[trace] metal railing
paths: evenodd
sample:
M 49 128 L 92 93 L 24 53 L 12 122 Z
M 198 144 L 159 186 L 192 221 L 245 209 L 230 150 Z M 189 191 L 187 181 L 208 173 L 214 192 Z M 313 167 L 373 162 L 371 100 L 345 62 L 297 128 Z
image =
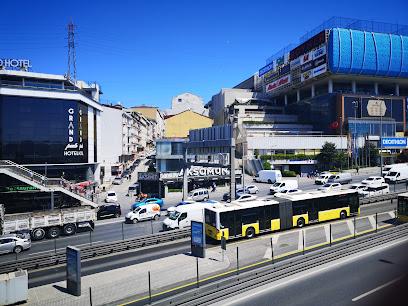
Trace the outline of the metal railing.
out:
M 92 246 L 92 245 L 80 247 L 81 253 L 81 260 L 93 258 L 100 256 L 132 250 L 144 247 L 182 239 L 190 236 L 190 228 L 147 235 L 120 241 L 114 241 L 102 244 Z M 56 252 L 53 250 L 50 251 L 37 256 L 33 256 L 28 259 L 24 259 L 6 262 L 0 264 L 0 274 L 13 272 L 19 269 L 33 270 L 37 269 L 66 263 L 66 255 L 65 251 L 60 251 Z
M 177 295 L 172 294 L 171 296 L 154 303 L 154 305 L 208 305 L 225 299 L 241 293 L 248 290 L 283 279 L 287 277 L 334 261 L 344 257 L 349 256 L 398 239 L 406 237 L 408 233 L 408 224 L 404 224 L 376 233 L 370 234 L 354 239 L 339 243 L 334 246 L 311 252 L 301 256 L 275 263 L 273 261 L 266 263 L 261 267 L 256 269 L 237 271 L 237 275 L 227 276 L 219 280 L 211 282 L 207 281 L 208 284 L 203 284 L 198 288 L 193 289 L 195 285 L 191 286 L 189 291 L 185 291 Z

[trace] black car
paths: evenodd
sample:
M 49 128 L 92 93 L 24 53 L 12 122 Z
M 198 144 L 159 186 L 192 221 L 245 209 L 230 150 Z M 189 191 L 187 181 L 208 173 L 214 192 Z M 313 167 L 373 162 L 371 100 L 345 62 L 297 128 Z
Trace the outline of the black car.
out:
M 107 217 L 114 217 L 116 218 L 121 216 L 121 208 L 119 204 L 113 203 L 107 203 L 105 204 L 100 206 L 98 211 L 97 214 L 97 219 L 99 219 Z

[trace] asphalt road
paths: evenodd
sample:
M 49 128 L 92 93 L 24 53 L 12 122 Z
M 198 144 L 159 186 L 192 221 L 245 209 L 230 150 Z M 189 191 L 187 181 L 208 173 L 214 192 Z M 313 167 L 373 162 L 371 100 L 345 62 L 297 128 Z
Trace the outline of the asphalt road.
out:
M 286 284 L 283 280 L 280 285 L 274 284 L 240 294 L 231 299 L 221 302 L 222 305 L 246 306 L 253 305 L 261 306 L 278 305 L 311 305 L 315 306 L 338 305 L 374 306 L 379 305 L 407 305 L 406 291 L 408 287 L 408 259 L 406 255 L 408 251 L 408 241 L 404 243 L 364 256 L 340 265 L 334 265 L 328 269 L 309 275 L 296 278 Z
M 77 233 L 76 235 L 67 237 L 61 237 L 55 240 L 46 239 L 41 241 L 33 241 L 31 249 L 18 254 L 18 258 L 26 258 L 56 249 L 61 250 L 69 245 L 76 246 L 95 244 L 124 239 L 145 235 L 158 232 L 162 229 L 162 221 L 165 217 L 163 215 L 159 221 L 147 221 L 136 224 L 124 224 L 124 215 L 128 210 L 128 206 L 122 204 L 122 217 L 97 221 L 95 229 L 92 233 L 88 231 Z M 395 200 L 393 205 L 389 202 L 379 203 L 362 207 L 361 210 L 362 215 L 374 214 L 377 212 L 382 212 L 392 210 L 397 206 Z M 119 201 L 124 201 L 131 202 L 126 195 L 127 186 L 133 181 L 130 181 L 121 185 L 112 187 L 117 189 L 119 197 Z M 303 179 L 300 186 L 301 190 L 311 190 L 316 189 L 316 185 L 314 185 L 313 180 Z M 269 184 L 256 183 L 260 187 L 259 197 L 266 196 L 269 191 Z M 5 254 L 0 256 L 0 262 L 4 262 L 14 260 L 16 256 L 15 254 Z M 353 176 L 353 183 L 362 180 L 370 175 Z M 171 200 L 178 202 L 178 200 L 170 197 L 168 201 L 165 198 L 166 207 L 171 206 Z M 213 193 L 215 199 L 221 200 L 215 196 L 222 197 L 223 190 Z M 405 185 L 397 185 L 397 190 L 401 190 L 405 189 Z

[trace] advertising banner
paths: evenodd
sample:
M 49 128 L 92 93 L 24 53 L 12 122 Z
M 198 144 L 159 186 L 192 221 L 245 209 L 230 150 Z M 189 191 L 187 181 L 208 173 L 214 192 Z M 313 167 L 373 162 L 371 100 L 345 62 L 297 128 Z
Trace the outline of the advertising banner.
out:
M 289 75 L 285 75 L 287 76 L 282 77 L 275 81 L 271 83 L 266 85 L 265 90 L 266 92 L 270 92 L 280 88 L 281 87 L 290 83 L 291 81 L 291 76 Z
M 313 61 L 310 61 L 306 63 L 301 66 L 301 72 L 309 71 L 310 70 L 314 68 L 313 63 Z
M 302 55 L 325 43 L 326 43 L 327 39 L 326 30 L 323 30 L 323 31 L 317 34 L 303 43 L 297 47 L 290 51 L 290 57 L 289 55 L 290 60 L 293 60 Z
M 301 59 L 301 63 L 303 66 L 303 64 L 308 62 L 312 60 L 313 58 L 313 53 L 311 52 L 309 52 L 304 54 L 300 57 Z
M 272 70 L 274 70 L 274 64 L 273 62 L 265 66 L 260 69 L 259 70 L 259 77 L 263 76 L 263 75 Z
M 290 68 L 291 70 L 295 69 L 301 65 L 301 57 L 299 57 L 290 62 Z
M 313 71 L 311 70 L 308 71 L 301 74 L 301 82 L 303 82 L 313 77 Z
M 203 222 L 195 221 L 191 221 L 191 252 L 192 256 L 196 257 L 205 258 L 205 231 L 204 224 Z
M 325 64 L 322 65 L 317 67 L 313 69 L 312 73 L 313 75 L 313 77 L 315 77 L 324 73 L 327 71 L 327 65 Z
M 384 137 L 382 138 L 381 139 L 383 148 L 406 148 L 407 146 L 407 138 L 403 137 Z
M 326 45 L 322 45 L 324 46 L 318 48 L 313 51 L 313 59 L 320 58 L 318 57 L 322 56 L 326 54 Z
M 315 68 L 322 65 L 326 63 L 326 56 L 322 56 L 313 60 L 313 67 Z

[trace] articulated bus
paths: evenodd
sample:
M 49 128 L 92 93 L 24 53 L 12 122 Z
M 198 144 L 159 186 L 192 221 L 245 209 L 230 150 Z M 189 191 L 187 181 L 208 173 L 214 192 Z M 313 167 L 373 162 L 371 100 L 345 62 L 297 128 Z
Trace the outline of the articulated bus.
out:
M 234 201 L 226 204 L 217 204 L 205 208 L 205 223 L 206 235 L 211 238 L 217 240 L 221 240 L 222 235 L 227 239 L 243 237 L 251 238 L 257 234 L 287 229 L 294 227 L 302 227 L 308 224 L 337 219 L 343 219 L 352 215 L 358 215 L 360 214 L 358 193 L 352 190 L 338 190 L 340 191 L 322 192 L 321 191 L 288 195 L 278 198 L 271 198 L 251 200 L 244 202 L 238 202 Z

